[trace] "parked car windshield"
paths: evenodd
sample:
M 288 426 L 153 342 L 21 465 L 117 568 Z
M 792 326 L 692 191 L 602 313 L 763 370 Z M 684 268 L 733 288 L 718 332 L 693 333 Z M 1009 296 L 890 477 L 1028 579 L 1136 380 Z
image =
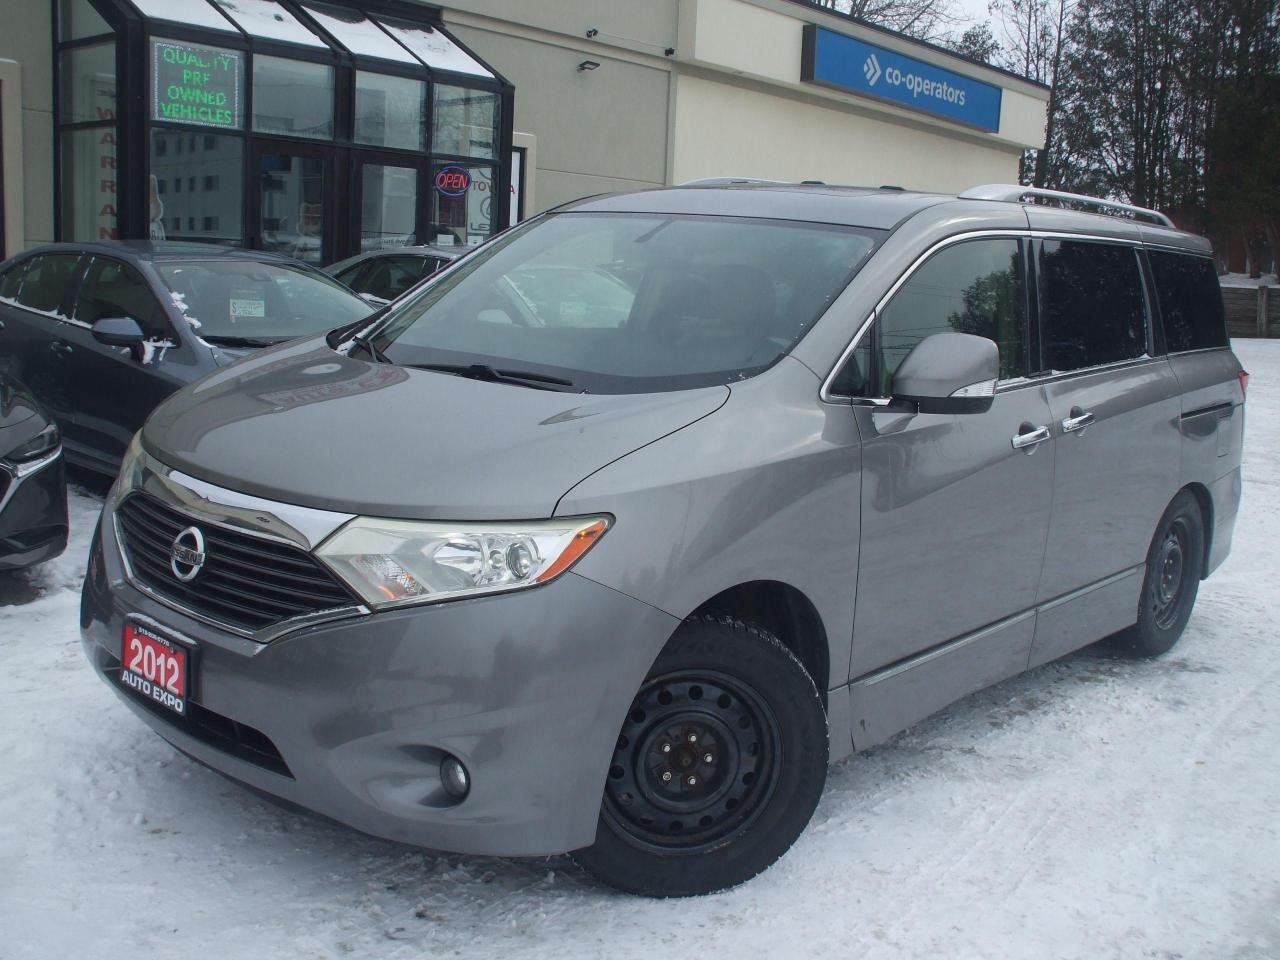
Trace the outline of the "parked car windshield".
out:
M 370 315 L 374 307 L 331 278 L 300 264 L 253 261 L 239 258 L 224 260 L 166 261 L 155 264 L 176 305 L 202 338 L 211 342 L 274 342 L 324 332 Z
M 548 216 L 500 237 L 393 309 L 372 342 L 380 357 L 405 365 L 487 370 L 490 374 L 535 374 L 527 379 L 595 393 L 664 391 L 725 383 L 760 373 L 791 349 L 846 286 L 883 234 L 875 230 L 777 220 L 648 214 L 567 213 Z

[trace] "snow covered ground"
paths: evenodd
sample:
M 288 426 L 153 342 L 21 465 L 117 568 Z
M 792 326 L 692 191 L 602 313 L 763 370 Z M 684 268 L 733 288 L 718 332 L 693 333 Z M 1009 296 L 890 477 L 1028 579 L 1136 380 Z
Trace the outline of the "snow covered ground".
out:
M 1242 341 L 1236 349 L 1251 372 L 1244 505 L 1231 560 L 1206 584 L 1182 644 L 1163 660 L 1134 664 L 1091 649 L 971 697 L 885 745 L 835 768 L 812 826 L 778 866 L 738 890 L 690 902 L 648 902 L 596 888 L 567 858 L 521 862 L 438 855 L 371 839 L 315 818 L 282 810 L 178 755 L 123 708 L 83 661 L 77 635 L 77 591 L 97 502 L 81 488 L 72 493 L 74 539 L 65 557 L 28 576 L 0 579 L 0 958 L 364 958 L 831 957 L 854 958 L 1233 958 L 1280 958 L 1280 671 L 1276 626 L 1280 598 L 1280 342 Z

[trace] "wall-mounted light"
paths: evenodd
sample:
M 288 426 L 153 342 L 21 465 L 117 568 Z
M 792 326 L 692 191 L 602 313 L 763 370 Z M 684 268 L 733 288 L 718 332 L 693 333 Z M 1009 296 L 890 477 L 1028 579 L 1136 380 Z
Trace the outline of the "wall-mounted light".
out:
M 580 62 L 577 68 L 579 72 L 593 71 L 600 67 L 600 63 L 593 60 L 585 60 Z

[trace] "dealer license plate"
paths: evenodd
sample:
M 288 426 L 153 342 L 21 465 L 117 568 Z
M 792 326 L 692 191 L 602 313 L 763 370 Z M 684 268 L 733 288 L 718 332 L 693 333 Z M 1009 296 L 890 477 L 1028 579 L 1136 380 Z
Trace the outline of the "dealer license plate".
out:
M 188 651 L 178 644 L 146 628 L 133 624 L 125 624 L 123 637 L 121 682 L 143 696 L 181 715 L 186 715 L 189 675 Z

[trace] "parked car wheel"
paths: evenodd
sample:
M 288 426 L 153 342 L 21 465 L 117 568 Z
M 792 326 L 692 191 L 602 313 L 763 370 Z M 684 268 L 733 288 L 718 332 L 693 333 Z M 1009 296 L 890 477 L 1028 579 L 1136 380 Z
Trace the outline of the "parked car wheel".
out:
M 1202 512 L 1199 503 L 1191 493 L 1183 490 L 1170 504 L 1160 522 L 1148 552 L 1137 623 L 1115 637 L 1117 645 L 1123 651 L 1138 657 L 1154 657 L 1165 653 L 1177 643 L 1192 612 L 1203 571 L 1205 538 Z
M 689 896 L 713 892 L 745 881 L 768 867 L 789 848 L 808 822 L 824 788 L 828 755 L 826 720 L 821 698 L 804 666 L 776 637 L 756 626 L 726 617 L 699 617 L 686 622 L 665 647 L 636 696 L 622 728 L 604 792 L 596 843 L 573 854 L 581 865 L 604 882 L 625 891 L 656 897 Z

